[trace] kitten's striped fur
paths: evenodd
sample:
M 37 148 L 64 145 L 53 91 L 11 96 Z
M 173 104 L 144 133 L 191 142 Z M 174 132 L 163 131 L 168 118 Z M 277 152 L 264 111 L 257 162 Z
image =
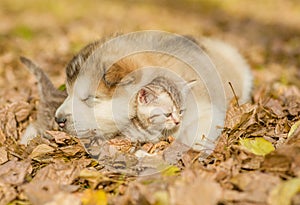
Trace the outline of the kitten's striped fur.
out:
M 179 90 L 178 85 L 171 80 L 165 77 L 159 76 L 161 77 L 156 77 L 153 81 L 141 88 L 136 95 L 134 105 L 134 115 L 131 119 L 130 125 L 123 131 L 124 135 L 130 138 L 131 141 L 146 142 L 156 142 L 160 140 L 164 139 L 169 136 L 176 132 L 179 128 L 182 119 L 184 108 L 184 93 Z M 147 99 L 150 102 L 143 102 Z

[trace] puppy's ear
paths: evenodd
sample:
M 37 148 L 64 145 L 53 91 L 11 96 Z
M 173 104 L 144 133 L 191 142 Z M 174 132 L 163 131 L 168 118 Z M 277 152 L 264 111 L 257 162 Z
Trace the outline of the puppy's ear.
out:
M 103 78 L 105 83 L 107 87 L 113 87 L 119 85 L 127 85 L 131 83 L 135 80 L 133 76 L 129 77 L 130 76 L 126 76 L 132 71 L 133 67 L 121 61 L 112 65 L 106 72 Z

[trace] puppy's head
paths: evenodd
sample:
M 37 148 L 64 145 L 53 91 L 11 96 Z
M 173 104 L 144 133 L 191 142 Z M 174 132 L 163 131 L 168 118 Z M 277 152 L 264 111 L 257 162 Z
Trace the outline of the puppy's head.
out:
M 130 75 L 131 72 L 136 69 L 137 65 L 133 65 L 133 61 L 128 59 L 123 59 L 109 66 L 105 66 L 109 63 L 105 62 L 105 58 L 96 57 L 91 54 L 97 44 L 93 46 L 89 46 L 82 51 L 76 56 L 72 60 L 67 67 L 66 72 L 67 78 L 66 85 L 68 96 L 62 105 L 57 110 L 55 116 L 56 121 L 62 130 L 74 135 L 81 136 L 95 135 L 100 137 L 102 136 L 109 137 L 114 135 L 120 128 L 120 126 L 129 120 L 128 115 L 128 104 L 132 91 L 127 90 L 137 80 Z M 116 105 L 123 105 L 121 106 L 114 106 Z

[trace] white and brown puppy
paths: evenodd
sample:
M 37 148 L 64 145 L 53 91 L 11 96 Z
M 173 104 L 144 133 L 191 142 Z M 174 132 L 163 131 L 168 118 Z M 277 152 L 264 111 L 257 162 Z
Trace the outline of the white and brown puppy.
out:
M 229 84 L 231 83 L 240 102 L 244 102 L 249 99 L 252 83 L 252 77 L 249 67 L 237 51 L 225 43 L 215 40 L 204 38 L 196 40 L 164 32 L 154 31 L 147 31 L 118 36 L 105 41 L 99 41 L 87 46 L 74 57 L 66 68 L 67 79 L 66 84 L 68 96 L 64 102 L 58 109 L 55 116 L 58 124 L 65 131 L 80 137 L 89 135 L 106 138 L 111 138 L 128 124 L 130 118 L 131 100 L 135 92 L 158 76 L 167 76 L 175 81 L 180 79 L 186 82 L 196 80 L 197 84 L 192 88 L 190 94 L 186 99 L 186 110 L 181 128 L 177 134 L 177 138 L 194 149 L 199 150 L 205 150 L 209 153 L 213 150 L 215 141 L 221 132 L 218 126 L 223 127 L 226 109 L 229 101 L 234 96 Z

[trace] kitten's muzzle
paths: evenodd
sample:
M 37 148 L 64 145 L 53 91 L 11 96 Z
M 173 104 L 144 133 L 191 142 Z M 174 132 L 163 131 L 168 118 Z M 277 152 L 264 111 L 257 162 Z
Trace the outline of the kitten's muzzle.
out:
M 65 126 L 65 124 L 67 120 L 65 117 L 55 117 L 55 120 L 58 125 L 60 128 L 64 128 Z

